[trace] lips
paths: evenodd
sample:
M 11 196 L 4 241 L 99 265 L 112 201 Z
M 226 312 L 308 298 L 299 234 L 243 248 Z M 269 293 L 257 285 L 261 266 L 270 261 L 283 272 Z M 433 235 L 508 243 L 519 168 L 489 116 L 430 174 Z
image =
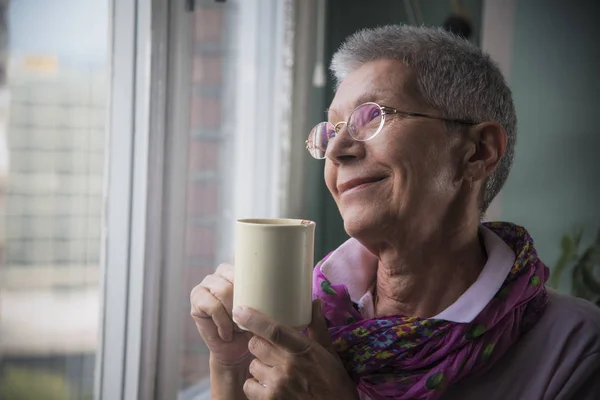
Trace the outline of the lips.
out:
M 338 192 L 340 195 L 343 193 L 360 186 L 380 181 L 384 179 L 384 177 L 363 177 L 359 178 L 356 178 L 337 185 Z

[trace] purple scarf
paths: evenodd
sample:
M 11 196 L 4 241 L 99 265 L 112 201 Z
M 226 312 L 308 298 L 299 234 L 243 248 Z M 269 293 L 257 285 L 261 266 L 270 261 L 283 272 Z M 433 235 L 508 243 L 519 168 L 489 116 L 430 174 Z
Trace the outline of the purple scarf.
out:
M 496 222 L 484 225 L 506 242 L 516 255 L 516 260 L 505 281 L 493 299 L 471 323 L 459 323 L 442 320 L 393 315 L 380 318 L 364 319 L 353 305 L 346 286 L 342 284 L 332 285 L 321 271 L 320 266 L 328 257 L 322 260 L 314 270 L 313 283 L 313 296 L 322 300 L 324 314 L 327 319 L 334 347 L 359 390 L 375 400 L 384 399 L 439 399 L 448 387 L 464 377 L 482 373 L 493 364 L 539 319 L 547 304 L 547 294 L 544 286 L 550 271 L 539 259 L 531 238 L 524 228 L 512 224 Z

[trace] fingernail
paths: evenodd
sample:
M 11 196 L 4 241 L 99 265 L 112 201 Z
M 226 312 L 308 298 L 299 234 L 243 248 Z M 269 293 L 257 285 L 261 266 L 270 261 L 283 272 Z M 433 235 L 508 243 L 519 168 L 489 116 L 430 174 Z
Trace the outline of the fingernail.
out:
M 236 306 L 232 311 L 234 315 L 238 317 L 243 316 L 244 312 L 245 312 L 246 308 L 242 306 Z

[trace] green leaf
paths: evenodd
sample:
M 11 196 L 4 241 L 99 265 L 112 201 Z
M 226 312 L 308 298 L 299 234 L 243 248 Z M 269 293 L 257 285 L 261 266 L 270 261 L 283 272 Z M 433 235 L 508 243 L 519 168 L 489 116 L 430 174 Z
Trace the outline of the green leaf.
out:
M 584 276 L 583 269 L 584 269 L 582 264 L 578 264 L 573 270 L 573 285 L 572 294 L 577 297 L 592 301 L 595 295 L 591 290 L 586 283 L 586 280 Z
M 600 295 L 600 281 L 596 280 L 596 279 L 593 274 L 590 270 L 589 266 L 585 265 L 581 267 L 581 269 L 583 280 L 584 278 L 584 283 L 590 291 L 596 294 Z
M 594 270 L 596 266 L 600 265 L 600 247 L 594 243 L 588 248 L 586 250 L 580 259 L 577 266 L 581 271 L 582 282 L 589 290 L 591 292 L 595 294 L 600 294 L 600 282 L 595 278 Z
M 572 273 L 572 294 L 577 297 L 582 297 L 583 295 L 584 290 L 582 281 L 580 267 L 579 269 L 577 266 L 573 268 Z
M 600 280 L 599 276 L 600 268 L 600 229 L 598 229 L 594 240 L 587 248 L 580 250 L 584 234 L 584 229 L 580 226 L 573 229 L 572 233 L 563 236 L 560 243 L 561 253 L 552 272 L 548 285 L 558 288 L 561 276 L 567 271 L 571 272 L 572 280 L 571 293 L 578 297 L 583 298 L 600 305 Z
M 600 229 L 599 227 L 595 241 L 596 246 L 600 246 Z
M 579 246 L 584 233 L 584 228 L 580 226 L 580 227 L 574 229 L 573 236 L 573 243 L 575 247 L 576 250 Z
M 571 237 L 567 235 L 563 235 L 561 242 L 561 247 L 562 251 L 556 264 L 551 276 L 549 284 L 554 288 L 558 288 L 559 283 L 560 279 L 567 266 L 572 259 L 576 250 L 575 242 Z

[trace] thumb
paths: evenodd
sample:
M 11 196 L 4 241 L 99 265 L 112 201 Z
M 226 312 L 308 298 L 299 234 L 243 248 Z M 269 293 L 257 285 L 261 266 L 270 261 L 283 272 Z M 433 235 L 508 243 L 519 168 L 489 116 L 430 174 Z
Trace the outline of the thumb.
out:
M 320 299 L 315 299 L 312 304 L 312 319 L 310 324 L 308 327 L 308 336 L 314 341 L 318 343 L 326 349 L 331 352 L 335 353 L 332 343 L 331 338 L 328 331 L 326 321 L 322 311 L 322 304 Z

